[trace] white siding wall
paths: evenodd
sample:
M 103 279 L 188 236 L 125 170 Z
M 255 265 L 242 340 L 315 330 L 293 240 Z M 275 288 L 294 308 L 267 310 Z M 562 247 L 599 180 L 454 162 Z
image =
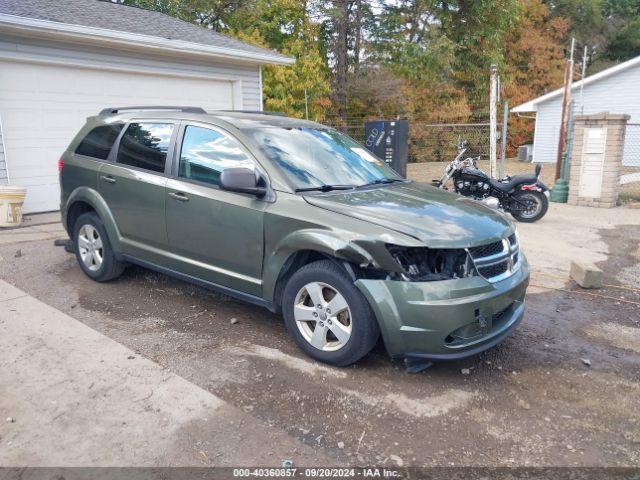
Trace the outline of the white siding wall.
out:
M 595 82 L 584 87 L 583 96 L 584 114 L 592 114 L 604 112 L 615 114 L 627 114 L 631 116 L 630 123 L 640 123 L 640 64 Z M 535 162 L 555 162 L 559 135 L 562 96 L 558 96 L 539 104 L 537 113 L 533 158 Z M 572 96 L 575 106 L 575 113 L 582 113 L 579 88 L 575 86 L 572 90 Z M 625 152 L 640 151 L 640 147 L 626 148 L 629 143 L 638 141 L 637 136 L 629 135 L 625 142 Z M 638 160 L 631 158 L 627 155 L 622 162 L 626 165 L 640 164 Z
M 554 99 L 543 104 L 538 105 L 538 110 L 536 114 L 536 122 L 534 138 L 533 159 L 534 162 L 556 162 L 557 149 L 559 138 L 559 131 L 561 112 L 561 102 Z
M 119 51 L 67 43 L 58 43 L 48 40 L 0 34 L 0 59 L 11 59 L 35 61 L 50 61 L 67 64 L 74 64 L 119 69 L 132 69 L 142 72 L 210 77 L 218 79 L 235 81 L 240 89 L 237 100 L 234 104 L 235 109 L 261 110 L 260 66 L 256 65 L 249 65 L 223 61 L 185 59 L 135 51 Z M 2 139 L 0 136 L 0 184 L 6 183 L 6 166 Z M 192 104 L 198 106 L 198 99 L 194 98 Z

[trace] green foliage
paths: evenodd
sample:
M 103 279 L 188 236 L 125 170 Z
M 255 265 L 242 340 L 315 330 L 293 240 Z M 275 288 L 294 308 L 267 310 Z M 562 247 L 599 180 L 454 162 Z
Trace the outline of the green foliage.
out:
M 640 18 L 636 18 L 628 23 L 615 34 L 610 41 L 607 50 L 607 57 L 613 60 L 625 60 L 640 55 Z
M 403 0 L 395 4 L 387 5 L 372 26 L 372 38 L 371 42 L 372 54 L 370 61 L 383 65 L 403 78 L 422 83 L 440 82 L 447 79 L 452 67 L 455 53 L 455 45 L 433 21 L 434 3 L 417 0 Z
M 305 105 L 305 90 L 308 101 L 309 118 L 322 120 L 329 103 L 327 99 L 330 89 L 330 72 L 327 65 L 327 61 L 320 46 L 320 26 L 310 21 L 305 3 L 295 0 L 248 0 L 227 19 L 227 33 L 246 41 L 279 51 L 296 59 L 292 66 L 267 66 L 263 68 L 263 88 L 264 106 L 266 110 L 281 111 L 293 116 L 302 117 L 306 114 Z
M 588 73 L 591 74 L 608 67 L 614 62 L 627 60 L 640 54 L 640 0 L 548 0 L 547 2 L 553 16 L 557 18 L 565 18 L 569 20 L 571 27 L 567 35 L 567 45 L 571 36 L 575 38 L 579 47 L 587 46 L 589 50 L 589 64 Z

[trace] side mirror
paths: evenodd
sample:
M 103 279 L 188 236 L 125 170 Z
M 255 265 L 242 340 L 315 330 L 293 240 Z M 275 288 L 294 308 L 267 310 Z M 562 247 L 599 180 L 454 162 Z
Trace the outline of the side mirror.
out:
M 259 181 L 257 174 L 254 170 L 244 167 L 235 167 L 224 169 L 220 176 L 220 188 L 224 190 L 255 195 L 257 197 L 261 197 L 265 195 L 268 190 L 264 187 L 258 185 Z

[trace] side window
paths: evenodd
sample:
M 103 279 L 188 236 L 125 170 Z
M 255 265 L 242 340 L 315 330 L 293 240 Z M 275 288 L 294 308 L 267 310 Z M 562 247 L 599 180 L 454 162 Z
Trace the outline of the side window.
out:
M 238 141 L 220 132 L 211 129 L 195 126 L 186 126 L 180 157 L 179 170 L 179 176 L 185 178 L 204 182 L 215 185 L 219 185 L 220 174 L 224 169 L 232 167 L 239 167 L 254 168 L 254 163 L 243 151 Z
M 112 124 L 97 127 L 91 130 L 76 148 L 75 153 L 103 160 L 106 160 L 113 145 L 124 125 L 122 124 Z
M 174 124 L 158 123 L 130 123 L 120 142 L 117 158 L 117 163 L 136 167 L 156 172 L 162 173 L 165 169 L 166 157 L 174 127 Z

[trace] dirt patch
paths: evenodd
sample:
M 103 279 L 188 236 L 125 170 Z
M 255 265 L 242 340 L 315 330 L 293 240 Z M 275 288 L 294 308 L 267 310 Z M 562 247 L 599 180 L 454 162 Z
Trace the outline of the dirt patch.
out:
M 403 413 L 416 417 L 435 417 L 446 414 L 453 410 L 464 407 L 478 394 L 461 390 L 450 390 L 443 394 L 425 398 L 415 399 L 410 398 L 403 394 L 390 394 L 385 397 L 385 402 L 393 406 Z
M 584 332 L 605 323 L 633 329 L 640 328 L 640 309 L 636 303 L 635 292 L 613 288 L 584 292 L 570 283 L 560 269 L 558 286 L 569 291 L 548 289 L 529 290 L 524 322 L 503 344 L 481 355 L 453 363 L 440 363 L 418 375 L 407 374 L 400 362 L 392 362 L 380 346 L 354 367 L 339 370 L 309 360 L 288 337 L 281 318 L 265 310 L 135 267 L 114 283 L 100 284 L 87 280 L 71 256 L 47 242 L 32 242 L 21 245 L 22 257 L 14 258 L 15 248 L 0 247 L 0 276 L 49 304 L 65 312 L 266 423 L 345 465 L 361 464 L 396 465 L 398 459 L 410 466 L 489 465 L 638 465 L 640 354 L 634 350 L 622 350 Z M 608 224 L 612 212 L 564 207 L 554 210 L 535 228 L 519 230 L 530 262 L 535 270 L 571 260 L 557 255 L 549 238 L 564 245 L 558 251 L 596 255 L 609 283 L 619 282 L 618 273 L 639 261 L 628 253 L 637 251 L 638 227 Z M 545 278 L 535 276 L 531 281 L 550 287 Z M 615 218 L 630 214 L 621 208 Z
M 327 376 L 337 378 L 346 378 L 347 374 L 344 370 L 328 367 L 311 360 L 306 360 L 290 355 L 284 353 L 279 350 L 259 345 L 253 345 L 246 348 L 237 348 L 229 349 L 229 353 L 244 356 L 251 356 L 269 361 L 273 361 L 277 362 L 283 366 L 301 373 L 310 375 Z
M 613 323 L 601 323 L 588 327 L 584 332 L 590 337 L 602 340 L 613 347 L 630 350 L 640 354 L 640 328 L 629 327 Z

